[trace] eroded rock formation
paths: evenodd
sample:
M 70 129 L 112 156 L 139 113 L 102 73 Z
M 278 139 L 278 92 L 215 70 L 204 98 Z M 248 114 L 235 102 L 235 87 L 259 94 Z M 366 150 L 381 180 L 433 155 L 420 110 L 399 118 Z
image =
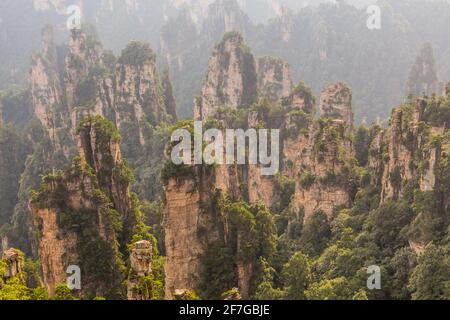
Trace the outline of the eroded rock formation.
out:
M 143 240 L 133 244 L 130 255 L 130 269 L 127 284 L 127 296 L 128 300 L 150 300 L 151 287 L 149 289 L 145 282 L 145 277 L 151 276 L 152 270 L 152 265 L 153 251 L 152 245 L 149 241 Z
M 267 97 L 271 103 L 275 103 L 279 102 L 283 98 L 288 96 L 292 90 L 292 82 L 290 74 L 289 65 L 282 60 L 270 57 L 262 57 L 257 60 L 257 70 L 258 92 L 260 97 Z
M 194 115 L 195 119 L 199 120 L 206 119 L 214 115 L 218 108 L 223 107 L 228 107 L 234 109 L 242 108 L 250 105 L 256 101 L 257 91 L 257 84 L 256 63 L 253 55 L 245 44 L 243 38 L 239 32 L 230 32 L 225 35 L 221 43 L 217 45 L 210 59 L 207 76 L 203 87 L 201 96 L 196 100 Z
M 119 297 L 122 278 L 120 271 L 122 261 L 119 254 L 120 245 L 124 245 L 132 230 L 134 220 L 129 189 L 129 170 L 122 161 L 119 148 L 120 138 L 110 123 L 97 117 L 87 119 L 80 128 L 80 158 L 75 160 L 71 168 L 64 172 L 56 172 L 45 177 L 40 191 L 34 195 L 30 205 L 33 216 L 33 220 L 38 239 L 38 250 L 43 272 L 43 282 L 50 295 L 54 295 L 56 287 L 67 280 L 66 269 L 73 264 L 81 268 L 82 289 L 79 293 L 81 297 Z
M 21 274 L 24 270 L 24 265 L 25 261 L 24 254 L 18 250 L 16 249 L 8 249 L 3 252 L 2 256 L 2 260 L 6 262 L 6 268 L 4 276 L 4 280 L 7 280 L 15 277 Z
M 169 180 L 165 187 L 165 196 L 166 208 L 164 218 L 166 253 L 166 263 L 165 267 L 166 277 L 166 298 L 173 299 L 176 291 L 185 289 L 198 290 L 202 281 L 201 276 L 204 270 L 203 258 L 208 247 L 210 245 L 219 239 L 218 222 L 219 217 L 212 213 L 214 185 L 210 173 L 203 168 L 191 167 L 191 172 L 184 175 L 178 175 Z

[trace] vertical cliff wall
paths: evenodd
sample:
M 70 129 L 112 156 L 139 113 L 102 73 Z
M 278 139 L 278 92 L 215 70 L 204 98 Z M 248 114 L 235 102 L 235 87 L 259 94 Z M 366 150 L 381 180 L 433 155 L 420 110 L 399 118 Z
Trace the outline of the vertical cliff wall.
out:
M 34 226 L 38 240 L 38 250 L 43 272 L 43 281 L 50 295 L 54 294 L 57 286 L 67 279 L 66 269 L 72 265 L 78 265 L 81 269 L 82 288 L 78 295 L 84 298 L 99 296 L 114 298 L 120 297 L 123 291 L 122 286 L 123 277 L 121 273 L 123 266 L 119 249 L 130 241 L 136 223 L 135 214 L 130 193 L 130 171 L 122 160 L 119 146 L 120 137 L 111 124 L 99 117 L 89 117 L 81 124 L 79 134 L 80 158 L 75 160 L 71 168 L 63 172 L 55 172 L 45 177 L 41 189 L 34 194 L 30 205 L 32 210 Z
M 348 87 L 340 83 L 335 83 L 326 88 L 322 93 L 320 101 L 321 118 L 308 128 L 306 148 L 302 150 L 302 155 L 299 177 L 296 181 L 296 189 L 293 202 L 293 209 L 307 220 L 316 212 L 323 211 L 331 220 L 339 207 L 350 207 L 351 201 L 349 179 L 351 178 L 352 168 L 355 164 L 353 146 L 350 134 L 353 126 L 353 115 L 351 105 L 351 93 Z

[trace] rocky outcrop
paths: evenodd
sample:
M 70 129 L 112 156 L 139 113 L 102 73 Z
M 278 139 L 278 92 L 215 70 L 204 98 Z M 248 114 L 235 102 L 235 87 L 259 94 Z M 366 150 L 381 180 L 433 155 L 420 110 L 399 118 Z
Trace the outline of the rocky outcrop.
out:
M 58 218 L 59 208 L 38 208 L 32 204 L 31 209 L 33 214 L 34 226 L 40 233 L 38 249 L 41 263 L 43 281 L 47 291 L 50 296 L 54 296 L 57 285 L 65 282 L 67 278 L 66 269 L 72 265 L 78 265 L 77 243 L 78 237 L 73 233 L 68 234 L 61 231 L 58 226 Z M 81 198 L 79 194 L 76 197 Z
M 346 134 L 346 128 L 342 121 L 327 120 L 318 122 L 311 130 L 307 145 L 303 152 L 302 166 L 300 171 L 298 180 L 296 180 L 296 188 L 293 200 L 293 208 L 298 216 L 303 216 L 306 221 L 315 213 L 319 211 L 324 212 L 331 220 L 338 208 L 347 207 L 351 206 L 351 196 L 348 187 L 348 180 L 350 176 L 353 157 L 353 151 L 350 138 Z
M 422 46 L 414 64 L 410 72 L 406 90 L 407 95 L 412 95 L 417 97 L 423 94 L 430 95 L 433 93 L 439 94 L 438 90 L 439 88 L 439 83 L 437 75 L 436 66 L 432 44 L 427 43 Z
M 213 177 L 202 167 L 192 167 L 188 169 L 190 173 L 184 176 L 178 175 L 169 180 L 165 187 L 165 201 L 166 205 L 164 219 L 166 257 L 165 274 L 166 298 L 173 299 L 176 291 L 185 289 L 198 290 L 202 281 L 201 275 L 204 269 L 203 259 L 208 246 L 215 242 L 219 239 L 218 225 L 217 221 L 218 217 L 213 214 L 212 202 L 214 194 Z
M 170 76 L 170 72 L 167 68 L 164 72 L 163 76 L 162 85 L 164 93 L 164 101 L 166 108 L 167 112 L 172 118 L 172 122 L 176 122 L 178 118 L 177 113 L 177 107 L 176 100 L 174 95 L 173 88 Z
M 180 105 L 179 111 L 185 117 L 191 117 L 192 103 L 202 87 L 203 73 L 207 67 L 211 52 L 218 40 L 227 32 L 239 31 L 245 36 L 249 35 L 254 27 L 251 20 L 243 11 L 236 0 L 208 1 L 197 1 L 195 6 L 181 6 L 176 15 L 166 20 L 161 31 L 160 40 L 161 56 L 164 57 L 171 70 L 174 86 L 177 90 L 176 95 L 177 101 Z M 203 10 L 196 10 L 198 4 Z M 178 0 L 176 4 L 181 4 Z
M 385 132 L 380 126 L 376 125 L 377 126 L 372 127 L 370 133 L 371 142 L 369 148 L 368 163 L 368 167 L 370 171 L 371 183 L 374 186 L 380 187 L 382 182 L 382 178 L 384 169 L 384 164 L 383 160 L 385 148 L 386 147 L 385 140 Z
M 50 134 L 50 137 L 59 137 L 57 129 L 70 127 L 72 135 L 69 140 L 76 141 L 76 130 L 78 125 L 86 115 L 100 115 L 113 121 L 124 138 L 124 144 L 142 147 L 148 140 L 149 136 L 148 127 L 171 122 L 176 116 L 176 108 L 175 101 L 170 96 L 171 85 L 170 79 L 166 79 L 165 86 L 168 100 L 166 104 L 163 88 L 156 70 L 156 56 L 147 44 L 133 41 L 123 50 L 118 62 L 111 52 L 104 50 L 94 31 L 87 28 L 72 31 L 65 61 L 64 70 L 58 69 L 56 48 L 53 42 L 51 28 L 47 27 L 43 32 L 43 54 L 35 55 L 33 59 L 31 74 L 31 89 L 34 111 L 37 117 Z M 140 155 L 135 153 L 128 156 L 134 158 Z M 59 74 L 64 74 L 63 80 L 59 78 Z M 64 95 L 61 88 L 65 90 Z
M 291 163 L 299 165 L 300 169 L 297 173 L 296 188 L 293 200 L 293 207 L 295 214 L 299 217 L 303 216 L 306 221 L 316 212 L 321 211 L 325 213 L 329 219 L 333 218 L 338 208 L 349 207 L 351 203 L 350 181 L 352 172 L 352 168 L 355 164 L 353 145 L 351 135 L 353 124 L 353 114 L 351 106 L 351 90 L 340 82 L 331 85 L 322 92 L 320 103 L 321 119 L 308 127 L 304 128 L 303 137 L 294 148 L 298 150 L 298 155 L 293 157 L 290 152 Z M 286 150 L 289 151 L 292 144 L 288 140 Z
M 61 94 L 62 92 L 59 78 L 57 73 L 54 68 L 53 64 L 47 59 L 47 56 L 38 54 L 33 56 L 32 60 L 30 77 L 31 95 L 35 115 L 42 125 L 47 131 L 50 138 L 55 142 L 57 138 L 56 133 L 62 118 L 62 114 L 54 111 L 60 110 L 62 106 L 61 99 Z
M 4 251 L 2 255 L 2 260 L 6 263 L 6 267 L 4 276 L 4 280 L 7 280 L 21 275 L 24 270 L 24 265 L 25 261 L 24 254 L 20 251 L 16 249 L 9 249 L 5 251 Z
M 206 119 L 214 115 L 218 108 L 225 106 L 236 110 L 250 105 L 256 101 L 257 91 L 256 78 L 257 80 L 255 59 L 249 49 L 244 43 L 243 37 L 237 32 L 231 32 L 225 35 L 221 43 L 217 45 L 209 61 L 208 73 L 203 87 L 201 97 L 197 99 L 195 106 L 194 117 L 198 120 Z
M 289 65 L 282 60 L 270 57 L 262 57 L 257 60 L 257 71 L 258 93 L 259 97 L 264 97 L 268 98 L 270 102 L 275 103 L 279 102 L 283 98 L 288 97 L 292 90 L 292 82 L 290 74 Z
M 301 167 L 305 160 L 306 153 L 310 143 L 310 131 L 313 124 L 314 113 L 316 101 L 310 89 L 303 83 L 299 83 L 292 91 L 289 96 L 283 99 L 282 104 L 289 112 L 286 113 L 283 125 L 284 135 L 282 151 L 282 174 L 286 177 L 293 179 L 297 178 Z
M 382 203 L 387 199 L 398 199 L 401 195 L 408 181 L 414 178 L 417 172 L 417 168 L 414 164 L 414 155 L 417 149 L 425 143 L 424 139 L 426 136 L 426 129 L 422 124 L 425 109 L 427 105 L 426 101 L 422 99 L 418 99 L 413 106 L 395 109 L 392 114 L 390 127 L 388 131 L 388 149 L 387 160 L 384 164 L 384 169 L 382 181 Z
M 301 81 L 290 93 L 287 97 L 282 100 L 282 105 L 287 108 L 292 109 L 292 111 L 296 111 L 300 110 L 307 114 L 313 114 L 315 111 L 316 98 L 313 95 L 310 89 Z
M 329 118 L 343 121 L 346 126 L 350 129 L 354 128 L 353 127 L 354 115 L 351 107 L 352 99 L 352 92 L 345 84 L 338 82 L 330 85 L 324 90 L 322 92 L 320 98 L 320 113 L 322 118 Z
M 72 29 L 69 45 L 69 51 L 65 60 L 64 80 L 65 84 L 67 104 L 71 113 L 73 122 L 72 124 L 75 128 L 77 123 L 86 113 L 78 109 L 82 106 L 89 108 L 91 112 L 95 111 L 97 114 L 102 115 L 104 111 L 98 99 L 97 90 L 97 83 L 98 79 L 101 75 L 103 49 L 101 45 L 93 31 Z M 82 113 L 77 114 L 77 109 Z
M 55 47 L 51 27 L 46 27 L 42 33 L 43 53 L 34 55 L 30 75 L 30 110 L 39 121 L 44 130 L 33 124 L 27 134 L 28 143 L 33 150 L 33 161 L 28 161 L 23 173 L 19 190 L 20 199 L 11 222 L 14 230 L 9 238 L 11 245 L 22 248 L 28 255 L 35 249 L 27 247 L 31 245 L 31 214 L 28 207 L 31 190 L 39 187 L 40 182 L 39 175 L 61 168 L 66 168 L 77 154 L 78 127 L 86 115 L 101 115 L 110 120 L 119 128 L 122 136 L 121 145 L 124 154 L 131 163 L 143 164 L 149 155 L 143 151 L 150 146 L 150 139 L 157 125 L 163 127 L 173 121 L 165 104 L 163 90 L 155 65 L 155 56 L 147 45 L 133 42 L 123 53 L 118 62 L 111 52 L 104 50 L 91 28 L 83 26 L 82 30 L 75 30 L 71 33 L 69 45 Z M 125 217 L 129 214 L 129 205 L 122 202 L 128 195 L 117 185 L 108 188 L 119 188 L 107 193 L 117 198 L 115 203 Z M 169 88 L 171 79 L 167 79 L 165 88 Z M 171 113 L 176 108 L 172 100 Z M 23 99 L 28 98 L 27 90 Z M 128 229 L 125 225 L 124 236 Z
M 426 168 L 424 168 L 424 172 L 421 176 L 420 181 L 420 190 L 423 192 L 428 192 L 438 190 L 438 181 L 440 180 L 439 173 L 439 166 L 441 159 L 441 154 L 442 150 L 440 145 L 438 145 L 433 147 L 425 154 L 426 158 L 427 164 Z
M 144 278 L 150 276 L 152 272 L 152 266 L 153 250 L 152 245 L 149 241 L 143 240 L 133 244 L 130 255 L 130 269 L 127 284 L 127 296 L 128 300 L 150 300 L 151 296 L 150 297 L 151 288 L 148 288 L 145 284 Z
M 43 281 L 50 295 L 54 294 L 57 285 L 66 281 L 67 276 L 66 271 L 70 265 L 80 266 L 82 287 L 79 295 L 84 298 L 99 296 L 117 298 L 120 293 L 122 277 L 120 272 L 121 260 L 119 253 L 120 246 L 124 246 L 129 238 L 135 222 L 129 189 L 130 179 L 130 172 L 122 160 L 119 146 L 120 138 L 110 123 L 98 117 L 86 119 L 80 126 L 80 158 L 75 160 L 71 168 L 64 172 L 56 172 L 45 177 L 40 191 L 34 195 L 30 205 L 33 216 L 34 229 L 37 235 L 39 257 L 42 264 Z
M 116 113 L 116 117 L 115 121 L 119 130 L 127 141 L 128 144 L 143 146 L 148 140 L 148 133 L 145 132 L 147 121 L 153 126 L 161 123 L 168 122 L 161 85 L 156 70 L 156 56 L 147 44 L 136 42 L 131 42 L 122 52 L 116 71 L 117 90 Z
M 277 201 L 278 197 L 278 190 L 276 190 L 273 176 L 262 176 L 262 166 L 258 164 L 246 164 L 246 177 L 247 175 L 246 187 L 248 194 L 248 201 L 251 203 L 256 203 L 261 202 L 268 208 L 272 207 L 273 204 Z M 260 125 L 262 120 L 261 117 L 262 115 L 255 111 L 249 112 L 248 121 L 248 127 L 253 129 L 257 129 Z

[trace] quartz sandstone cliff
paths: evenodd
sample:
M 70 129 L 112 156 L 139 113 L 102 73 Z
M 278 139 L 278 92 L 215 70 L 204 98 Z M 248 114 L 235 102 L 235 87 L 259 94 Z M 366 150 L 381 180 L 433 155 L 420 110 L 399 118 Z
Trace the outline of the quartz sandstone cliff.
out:
M 149 241 L 143 240 L 133 244 L 130 255 L 130 269 L 127 284 L 127 296 L 128 300 L 150 300 L 151 296 L 151 288 L 148 287 L 143 279 L 150 276 L 152 272 L 152 265 L 153 251 L 152 245 Z
M 110 124 L 99 118 L 88 118 L 80 128 L 80 158 L 74 161 L 72 168 L 64 172 L 56 172 L 45 177 L 40 191 L 34 195 L 30 205 L 33 216 L 34 227 L 38 238 L 38 250 L 43 272 L 43 283 L 52 297 L 58 284 L 65 283 L 67 277 L 66 270 L 71 264 L 80 266 L 82 274 L 82 288 L 78 295 L 85 298 L 99 296 L 115 298 L 120 297 L 122 278 L 121 274 L 122 262 L 119 254 L 120 246 L 127 242 L 133 230 L 134 217 L 132 212 L 127 169 L 122 161 L 119 146 L 120 140 Z

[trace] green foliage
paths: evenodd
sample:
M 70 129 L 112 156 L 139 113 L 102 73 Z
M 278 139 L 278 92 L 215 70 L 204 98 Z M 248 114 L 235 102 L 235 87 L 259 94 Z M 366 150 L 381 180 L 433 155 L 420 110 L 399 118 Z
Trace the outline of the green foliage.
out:
M 256 300 L 282 300 L 285 296 L 284 290 L 280 289 L 274 288 L 274 278 L 276 270 L 270 266 L 266 259 L 260 258 L 258 262 L 257 268 L 260 275 L 260 279 L 257 279 L 256 282 L 258 284 L 254 298 Z
M 369 300 L 367 294 L 364 290 L 362 290 L 358 291 L 353 297 L 352 300 L 357 301 L 365 301 Z
M 187 290 L 182 294 L 184 295 L 176 297 L 177 300 L 190 301 L 195 301 L 200 300 L 200 298 L 197 293 L 193 290 Z
M 31 300 L 31 294 L 30 290 L 18 277 L 14 277 L 6 282 L 0 289 L 0 300 Z
M 148 44 L 137 41 L 131 41 L 125 49 L 123 50 L 119 59 L 119 63 L 136 67 L 142 67 L 146 64 L 155 61 L 156 58 L 154 53 Z
M 255 264 L 258 260 L 263 258 L 270 261 L 274 254 L 276 249 L 276 241 L 277 237 L 276 228 L 273 215 L 261 204 L 250 205 L 242 201 L 236 202 L 230 201 L 226 196 L 218 194 L 216 197 L 215 211 L 226 217 L 227 225 L 221 226 L 230 232 L 232 239 L 226 243 L 219 241 L 208 248 L 204 258 L 204 262 L 205 270 L 202 275 L 202 287 L 201 294 L 203 298 L 220 298 L 221 294 L 231 288 L 236 286 L 237 276 L 235 273 L 235 267 L 238 263 L 242 265 Z M 250 280 L 255 291 L 260 282 L 262 269 L 254 273 L 254 278 Z
M 248 262 L 254 259 L 258 256 L 270 257 L 273 253 L 275 249 L 276 233 L 276 229 L 273 218 L 270 212 L 267 211 L 263 205 L 258 205 L 258 204 L 250 206 L 243 202 L 229 204 L 225 207 L 225 211 L 230 215 L 232 226 L 236 228 L 238 240 L 237 253 L 237 259 L 246 262 Z M 258 238 L 258 242 L 254 240 Z
M 99 136 L 97 136 L 98 140 L 96 142 L 98 146 L 102 147 L 101 151 L 107 150 L 110 142 L 114 142 L 119 143 L 121 142 L 120 134 L 114 126 L 113 123 L 98 115 L 95 116 L 89 115 L 82 120 L 78 126 L 78 134 L 85 134 L 89 133 L 90 129 L 94 128 Z
M 177 107 L 176 102 L 173 91 L 172 83 L 170 77 L 170 71 L 167 69 L 165 69 L 163 74 L 162 83 L 163 88 L 164 92 L 164 103 L 167 113 L 172 116 L 172 120 L 175 121 L 177 120 Z
M 304 99 L 305 107 L 303 111 L 309 114 L 314 112 L 314 108 L 316 103 L 316 99 L 313 94 L 311 88 L 310 88 L 302 81 L 294 88 L 290 96 L 286 98 L 283 98 L 282 103 L 283 107 L 288 107 L 292 106 L 293 102 L 294 96 Z
M 271 208 L 273 212 L 277 213 L 281 213 L 288 208 L 290 204 L 295 191 L 295 181 L 281 175 L 277 175 L 275 179 L 275 189 L 280 191 L 280 201 Z
M 57 300 L 62 300 L 67 301 L 74 300 L 78 300 L 78 298 L 73 294 L 72 290 L 69 289 L 66 284 L 58 284 L 55 290 L 55 295 L 54 299 Z
M 225 245 L 215 244 L 207 249 L 203 263 L 204 269 L 202 276 L 201 293 L 202 297 L 216 299 L 220 299 L 221 294 L 232 287 L 235 280 L 234 267 L 234 259 L 233 253 L 230 247 Z
M 303 251 L 311 256 L 316 256 L 320 255 L 327 246 L 329 239 L 330 241 L 331 233 L 330 225 L 328 219 L 328 218 L 324 212 L 318 211 L 311 216 L 306 222 L 304 226 L 303 231 L 299 240 L 300 247 L 303 248 Z
M 157 246 L 160 252 L 164 252 L 164 231 L 162 226 L 163 212 L 163 208 L 161 203 L 157 202 L 152 202 L 144 201 L 142 204 L 140 209 L 144 216 L 144 224 L 150 227 L 152 232 L 157 240 Z
M 76 88 L 75 92 L 77 99 L 77 104 L 80 106 L 88 106 L 94 103 L 97 96 L 97 84 L 94 78 L 90 78 L 79 82 Z
M 378 247 L 382 249 L 385 254 L 391 255 L 398 249 L 409 244 L 403 233 L 404 228 L 410 223 L 413 215 L 411 208 L 405 201 L 393 201 L 389 200 L 377 209 L 371 212 L 366 222 L 365 229 L 369 232 L 371 239 Z
M 348 282 L 346 278 L 340 277 L 342 278 L 338 278 L 330 280 L 324 280 L 318 283 L 313 283 L 308 289 L 305 294 L 308 300 L 351 300 L 353 296 L 352 291 L 349 289 L 347 284 Z
M 396 166 L 392 171 L 390 174 L 390 181 L 395 190 L 400 190 L 403 182 L 402 177 L 402 171 L 400 167 L 398 166 Z
M 370 142 L 370 134 L 369 130 L 365 127 L 364 126 L 360 126 L 357 131 L 356 133 L 354 145 L 356 156 L 358 163 L 361 167 L 365 167 L 368 161 Z
M 427 243 L 435 239 L 437 240 L 443 236 L 446 231 L 445 227 L 446 225 L 444 216 L 440 209 L 440 204 L 439 195 L 434 192 L 423 192 L 419 190 L 416 190 L 414 197 L 413 209 L 416 214 L 416 216 L 412 223 L 408 226 L 407 233 L 409 238 L 420 243 Z
M 302 253 L 298 252 L 291 257 L 288 263 L 284 265 L 282 274 L 284 283 L 286 290 L 286 298 L 292 300 L 303 300 L 307 297 L 305 292 L 312 280 L 311 267 L 311 263 L 308 257 Z
M 410 279 L 408 288 L 411 290 L 413 300 L 446 300 L 450 299 L 450 258 L 448 248 L 440 247 L 433 245 L 429 245 L 424 254 L 419 258 L 419 262 L 417 266 L 413 271 Z
M 301 175 L 299 182 L 302 188 L 306 189 L 306 190 L 312 187 L 316 180 L 316 178 L 311 172 L 307 171 Z
M 413 251 L 409 248 L 403 248 L 398 250 L 390 261 L 389 260 L 388 270 L 391 276 L 389 283 L 389 288 L 392 299 L 399 300 L 410 300 L 411 296 L 410 292 L 405 284 L 407 284 L 411 276 L 411 272 L 417 264 L 417 257 Z
M 19 135 L 12 125 L 8 125 L 0 128 L 0 226 L 9 221 L 13 213 L 14 208 L 18 201 L 18 194 L 20 177 L 25 168 L 25 163 L 28 155 L 31 151 L 27 141 Z
M 450 122 L 450 99 L 447 97 L 434 97 L 429 100 L 424 114 L 424 120 L 428 123 L 433 126 L 440 127 L 444 126 Z
M 149 276 L 140 277 L 139 282 L 137 286 L 133 288 L 134 291 L 139 293 L 146 297 L 149 297 L 150 300 L 161 300 L 164 298 L 164 294 L 163 283 L 159 280 L 155 280 L 154 276 L 153 275 L 149 275 Z

